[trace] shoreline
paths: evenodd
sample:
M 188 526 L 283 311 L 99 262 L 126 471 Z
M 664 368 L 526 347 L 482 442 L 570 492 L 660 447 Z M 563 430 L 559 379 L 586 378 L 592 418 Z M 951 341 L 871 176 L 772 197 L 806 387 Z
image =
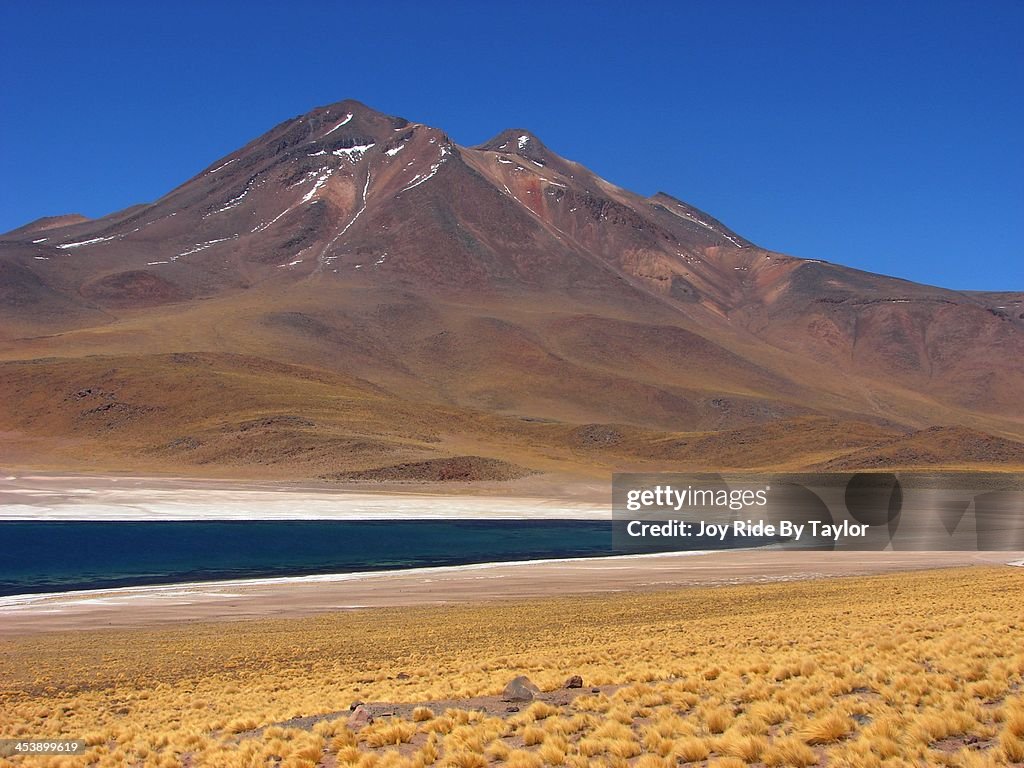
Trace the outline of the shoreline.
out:
M 180 478 L 121 478 L 109 476 L 91 478 L 71 475 L 51 476 L 36 474 L 0 474 L 0 521 L 29 522 L 282 521 L 365 521 L 485 519 L 496 520 L 612 520 L 610 500 L 600 502 L 586 496 L 564 498 L 553 495 L 472 495 L 449 490 L 382 487 L 319 488 L 268 483 L 244 485 L 233 481 L 221 482 Z
M 0 596 L 0 616 L 5 608 L 15 610 L 22 604 L 87 595 L 116 598 L 122 593 L 126 594 L 153 592 L 158 593 L 164 590 L 206 589 L 220 587 L 256 587 L 293 584 L 334 583 L 400 575 L 425 575 L 509 567 L 571 563 L 592 560 L 617 560 L 622 559 L 699 556 L 713 554 L 714 550 L 696 550 L 691 552 L 672 552 L 582 557 L 547 558 L 527 560 L 494 561 L 453 565 L 399 568 L 318 574 L 178 582 L 130 586 L 61 591 Z
M 482 603 L 562 597 L 810 580 L 986 565 L 1024 566 L 1024 552 L 836 552 L 747 549 L 711 552 L 669 553 L 486 563 L 382 571 L 185 583 L 0 597 L 0 637 L 67 631 L 150 628 L 172 624 L 295 618 L 323 613 L 380 608 Z
M 51 632 L 152 627 L 172 624 L 298 617 L 331 612 L 396 607 L 540 600 L 547 598 L 832 578 L 979 565 L 1024 565 L 1024 552 L 924 551 L 825 552 L 752 549 L 563 557 L 315 574 L 233 578 L 33 593 L 0 597 L 0 637 Z M 610 501 L 598 502 L 596 496 L 554 494 L 510 496 L 460 494 L 457 489 L 314 488 L 267 483 L 246 484 L 192 479 L 0 472 L 0 522 L 15 522 L 306 521 L 518 520 L 611 521 Z

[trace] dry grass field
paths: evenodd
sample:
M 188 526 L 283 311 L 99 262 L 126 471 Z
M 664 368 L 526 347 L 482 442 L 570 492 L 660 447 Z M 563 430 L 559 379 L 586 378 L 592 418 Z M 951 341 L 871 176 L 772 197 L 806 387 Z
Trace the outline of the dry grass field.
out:
M 992 766 L 1024 763 L 1024 570 L 1017 568 L 978 567 L 883 576 L 457 606 L 353 611 L 292 620 L 183 625 L 169 629 L 36 635 L 7 639 L 0 644 L 0 734 L 7 737 L 85 738 L 89 746 L 85 758 L 18 758 L 15 764 L 66 766 L 358 766 L 362 768 L 594 766 L 652 768 L 671 766 Z M 542 689 L 537 701 L 511 706 L 498 698 L 505 683 L 524 674 Z M 349 706 L 364 701 L 378 717 L 360 729 L 349 728 Z M 583 676 L 583 689 L 561 688 L 570 674 Z

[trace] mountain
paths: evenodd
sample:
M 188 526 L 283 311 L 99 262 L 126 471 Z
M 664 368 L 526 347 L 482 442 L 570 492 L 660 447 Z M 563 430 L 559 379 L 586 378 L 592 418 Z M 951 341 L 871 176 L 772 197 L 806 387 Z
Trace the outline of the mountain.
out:
M 476 147 L 457 146 L 443 131 L 344 101 L 284 122 L 155 201 L 94 220 L 75 215 L 42 218 L 0 237 L 0 420 L 9 466 L 350 479 L 507 479 L 543 472 L 576 477 L 606 476 L 611 469 L 938 466 L 1024 468 L 1024 294 L 963 292 L 932 287 L 762 249 L 711 216 L 663 192 L 647 198 L 616 186 L 550 150 L 528 130 L 511 129 Z

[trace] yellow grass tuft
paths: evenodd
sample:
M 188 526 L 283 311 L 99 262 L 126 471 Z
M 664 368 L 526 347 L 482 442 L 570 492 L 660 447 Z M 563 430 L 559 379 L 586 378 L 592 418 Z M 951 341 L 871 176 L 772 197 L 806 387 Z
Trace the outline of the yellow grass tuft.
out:
M 672 749 L 671 755 L 676 758 L 684 762 L 694 762 L 703 760 L 709 755 L 710 751 L 708 744 L 702 738 L 696 737 L 685 737 L 676 741 Z
M 704 713 L 704 719 L 709 731 L 714 734 L 722 734 L 731 725 L 735 718 L 732 708 L 723 706 L 714 708 Z
M 799 735 L 807 744 L 814 745 L 829 744 L 848 737 L 855 730 L 855 723 L 851 718 L 840 712 L 832 711 L 813 719 L 800 729 Z
M 533 720 L 538 721 L 559 713 L 559 709 L 544 702 L 534 702 L 526 711 L 524 715 Z
M 641 757 L 633 764 L 633 768 L 673 768 L 673 766 L 663 757 L 652 755 L 646 755 Z
M 816 753 L 801 740 L 797 737 L 791 736 L 772 742 L 764 752 L 762 758 L 764 763 L 769 766 L 791 766 L 797 768 L 802 768 L 816 764 L 818 760 Z
M 504 764 L 505 768 L 543 768 L 543 761 L 538 755 L 533 752 L 522 750 L 512 750 L 505 759 Z
M 542 744 L 547 736 L 547 732 L 543 728 L 536 726 L 527 726 L 522 732 L 523 743 L 527 746 L 533 746 Z
M 1008 761 L 1017 763 L 1024 762 L 1024 739 L 1006 730 L 1000 736 L 999 742 L 1003 753 Z
M 482 754 L 465 752 L 463 753 L 455 753 L 445 758 L 444 765 L 447 768 L 488 768 L 488 760 Z
M 734 757 L 724 757 L 710 760 L 707 768 L 746 768 L 748 763 L 742 759 Z
M 745 735 L 735 731 L 731 731 L 718 739 L 716 743 L 716 751 L 720 752 L 725 755 L 740 758 L 746 762 L 750 763 L 758 761 L 766 748 L 769 740 L 763 736 Z
M 538 755 L 546 765 L 553 766 L 559 766 L 564 765 L 567 757 L 568 744 L 564 740 L 552 739 L 542 744 L 537 751 Z
M 375 723 L 363 732 L 363 736 L 367 744 L 372 747 L 382 747 L 388 745 L 396 745 L 409 742 L 416 733 L 416 726 L 410 722 L 396 721 L 379 725 Z
M 497 740 L 488 745 L 485 751 L 486 756 L 491 760 L 496 761 L 502 761 L 506 760 L 512 749 L 503 741 Z

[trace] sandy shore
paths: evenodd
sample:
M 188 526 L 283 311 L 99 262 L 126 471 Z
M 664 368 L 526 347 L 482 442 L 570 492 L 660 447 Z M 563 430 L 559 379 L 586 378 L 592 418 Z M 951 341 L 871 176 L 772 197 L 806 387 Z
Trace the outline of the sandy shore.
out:
M 384 520 L 407 519 L 611 519 L 610 500 L 597 501 L 589 493 L 576 500 L 533 495 L 513 496 L 478 496 L 396 489 L 337 489 L 302 486 L 166 478 L 94 477 L 9 473 L 0 475 L 0 521 L 44 521 L 278 520 Z
M 746 550 L 700 554 L 620 557 L 479 565 L 341 575 L 199 583 L 0 598 L 0 636 L 67 630 L 142 627 L 173 623 L 299 616 L 322 612 L 392 606 L 467 603 L 561 595 L 629 592 L 691 586 L 709 586 L 786 581 L 974 565 L 1022 564 L 1023 552 L 807 552 Z

